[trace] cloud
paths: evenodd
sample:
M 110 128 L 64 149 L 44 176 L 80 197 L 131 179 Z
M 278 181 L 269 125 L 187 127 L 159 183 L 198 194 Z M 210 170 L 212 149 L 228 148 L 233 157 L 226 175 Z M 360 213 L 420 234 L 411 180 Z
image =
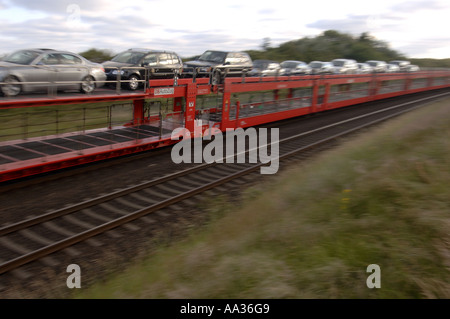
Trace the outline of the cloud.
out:
M 171 42 L 167 43 L 168 45 L 172 44 L 178 45 L 183 48 L 183 51 L 178 50 L 178 53 L 185 56 L 191 56 L 200 54 L 209 49 L 233 51 L 247 50 L 250 43 L 256 47 L 259 46 L 259 40 L 235 37 L 218 32 L 197 32 L 195 33 L 187 33 L 178 37 Z M 194 44 L 188 49 L 189 45 L 187 44 Z
M 114 17 L 106 16 L 86 16 L 81 18 L 81 22 L 91 26 L 91 30 L 95 32 L 95 36 L 106 36 L 104 35 L 119 37 L 121 36 L 126 37 L 132 37 L 137 36 L 140 34 L 146 34 L 148 30 L 159 26 L 153 23 L 148 19 L 143 18 L 138 16 L 130 15 L 123 15 Z
M 2 27 L 9 31 L 0 35 L 1 42 L 0 47 L 0 52 L 9 51 L 30 47 L 47 47 L 65 49 L 73 51 L 78 51 L 93 47 L 101 48 L 102 46 L 115 51 L 116 44 L 123 45 L 127 47 L 139 47 L 143 42 L 147 43 L 152 40 L 152 31 L 160 27 L 147 19 L 142 18 L 138 16 L 126 15 L 113 17 L 109 16 L 103 16 L 85 15 L 81 16 L 79 21 L 72 21 L 65 16 L 57 15 L 51 15 L 45 18 L 35 19 L 28 20 L 26 23 L 18 22 L 17 23 L 4 21 Z
M 261 9 L 257 11 L 259 13 L 257 14 L 266 15 L 271 15 L 275 14 L 277 10 L 272 8 L 264 8 L 266 9 Z
M 236 37 L 218 29 L 202 30 L 194 32 L 185 29 L 165 28 L 142 17 L 133 15 L 114 16 L 83 15 L 78 23 L 68 21 L 66 17 L 59 15 L 52 15 L 48 17 L 29 20 L 25 23 L 19 22 L 5 22 L 3 26 L 9 32 L 0 34 L 0 54 L 7 53 L 20 49 L 42 47 L 67 50 L 78 53 L 91 48 L 107 49 L 117 53 L 128 48 L 139 47 L 154 49 L 161 49 L 173 51 L 184 57 L 199 55 L 208 49 L 229 50 L 244 50 L 249 49 L 249 44 L 258 49 L 260 40 L 241 37 Z
M 409 1 L 400 3 L 392 6 L 391 10 L 395 12 L 399 12 L 403 14 L 412 13 L 419 11 L 428 10 L 438 10 L 443 9 L 446 7 L 439 2 L 440 1 L 432 0 L 422 0 L 420 1 Z
M 354 34 L 358 34 L 380 28 L 393 30 L 398 28 L 398 21 L 403 19 L 397 16 L 389 15 L 350 15 L 344 19 L 331 19 L 319 20 L 312 23 L 307 24 L 306 27 L 322 30 L 331 30 L 329 29 L 337 30 Z
M 262 18 L 257 21 L 258 23 L 262 23 L 266 22 L 270 23 L 271 22 L 281 22 L 285 21 L 281 18 L 271 17 L 267 17 L 269 18 Z
M 408 52 L 408 55 L 412 57 L 429 57 L 430 55 L 434 55 L 438 58 L 447 58 L 449 57 L 448 53 L 450 48 L 450 36 L 446 37 L 428 38 L 421 38 L 414 40 L 409 43 L 405 45 L 399 46 L 397 49 L 403 52 Z
M 32 10 L 45 12 L 50 13 L 57 13 L 66 14 L 68 9 L 70 5 L 77 5 L 81 10 L 86 11 L 97 11 L 108 7 L 108 0 L 98 0 L 94 1 L 90 0 L 58 0 L 60 1 L 48 0 L 33 1 L 23 0 L 14 0 L 14 5 L 28 10 Z

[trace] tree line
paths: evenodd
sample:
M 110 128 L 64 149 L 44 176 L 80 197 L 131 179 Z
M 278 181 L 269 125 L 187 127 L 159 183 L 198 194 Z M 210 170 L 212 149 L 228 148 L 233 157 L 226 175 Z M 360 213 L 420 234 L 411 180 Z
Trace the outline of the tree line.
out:
M 272 48 L 267 38 L 263 40 L 262 50 L 252 50 L 248 52 L 253 59 L 266 59 L 278 61 L 289 60 L 298 60 L 308 62 L 316 60 L 321 61 L 330 61 L 337 58 L 342 58 L 353 59 L 361 62 L 369 60 L 381 60 L 385 61 L 396 60 L 405 60 L 406 56 L 394 50 L 390 49 L 386 42 L 378 40 L 371 36 L 366 31 L 357 37 L 333 30 L 328 30 L 315 37 L 307 37 L 283 43 L 277 47 Z

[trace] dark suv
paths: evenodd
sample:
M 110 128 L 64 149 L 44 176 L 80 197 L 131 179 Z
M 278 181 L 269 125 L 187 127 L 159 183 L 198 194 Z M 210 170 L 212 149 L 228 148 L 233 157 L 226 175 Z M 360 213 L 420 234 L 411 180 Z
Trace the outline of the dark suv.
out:
M 249 72 L 253 67 L 252 61 L 249 55 L 244 52 L 238 52 L 218 51 L 206 50 L 200 57 L 193 61 L 185 62 L 183 68 L 183 76 L 190 77 L 194 75 L 202 77 L 211 76 L 211 84 L 216 85 L 221 83 L 226 76 L 241 76 L 245 73 Z
M 116 55 L 111 61 L 107 61 L 102 63 L 105 69 L 108 81 L 115 81 L 120 72 L 120 79 L 126 81 L 123 83 L 125 88 L 132 90 L 138 89 L 140 83 L 144 80 L 155 78 L 172 78 L 181 74 L 183 65 L 180 57 L 174 52 L 157 50 L 141 49 L 130 49 Z

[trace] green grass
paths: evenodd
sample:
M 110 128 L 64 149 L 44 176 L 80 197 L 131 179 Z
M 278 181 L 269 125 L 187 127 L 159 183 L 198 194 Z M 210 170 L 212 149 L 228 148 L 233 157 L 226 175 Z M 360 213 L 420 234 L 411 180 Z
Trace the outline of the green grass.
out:
M 240 208 L 219 197 L 215 204 L 208 206 L 211 222 L 175 244 L 156 247 L 154 253 L 143 260 L 137 261 L 124 272 L 112 276 L 103 282 L 75 291 L 73 298 L 244 298 L 450 298 L 449 253 L 450 199 L 450 139 L 450 99 L 412 112 L 378 127 L 371 132 L 349 140 L 340 147 L 326 152 L 307 162 L 285 170 L 245 192 L 246 201 Z M 366 286 L 367 268 L 372 263 L 381 267 L 381 288 L 370 289 Z

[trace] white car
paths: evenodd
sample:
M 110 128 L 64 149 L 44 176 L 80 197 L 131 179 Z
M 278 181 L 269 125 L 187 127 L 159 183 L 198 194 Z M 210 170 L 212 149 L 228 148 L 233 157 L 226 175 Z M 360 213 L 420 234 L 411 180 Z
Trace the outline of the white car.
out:
M 290 60 L 286 60 L 281 63 L 281 66 L 280 75 L 306 75 L 311 74 L 311 68 L 306 63 L 302 61 Z
M 321 74 L 333 74 L 333 65 L 331 62 L 313 61 L 308 64 L 308 65 L 311 69 L 311 73 L 312 75 Z
M 355 60 L 349 59 L 335 59 L 330 62 L 333 64 L 335 74 L 352 74 L 357 73 L 358 67 L 357 63 Z
M 409 61 L 399 60 L 393 60 L 395 61 L 390 61 L 389 64 L 393 64 L 398 66 L 400 70 L 400 72 L 404 72 L 408 71 L 409 67 L 410 67 L 410 63 Z
M 386 68 L 386 72 L 389 73 L 396 73 L 400 72 L 400 68 L 399 66 L 395 64 L 389 64 L 391 63 L 387 64 Z
M 365 62 L 367 63 L 373 68 L 373 72 L 377 73 L 381 73 L 386 72 L 387 67 L 387 63 L 383 61 L 375 60 L 369 60 Z
M 357 73 L 360 74 L 365 74 L 372 73 L 373 69 L 372 68 L 369 64 L 365 63 L 357 63 L 358 67 L 358 69 Z
M 420 71 L 420 70 L 419 66 L 415 65 L 409 65 L 407 72 L 415 72 Z
M 278 62 L 270 60 L 254 60 L 253 63 L 253 67 L 247 74 L 247 76 L 275 76 L 279 74 L 280 72 L 280 65 Z

